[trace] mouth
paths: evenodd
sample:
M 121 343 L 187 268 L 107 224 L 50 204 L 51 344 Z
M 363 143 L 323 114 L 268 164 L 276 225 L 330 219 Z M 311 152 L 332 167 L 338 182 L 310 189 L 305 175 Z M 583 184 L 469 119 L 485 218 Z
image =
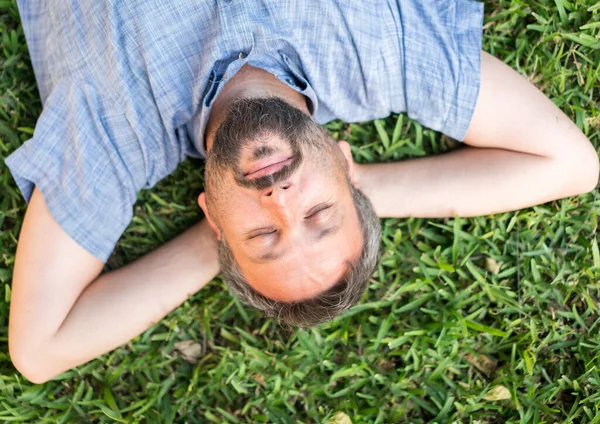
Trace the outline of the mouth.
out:
M 270 175 L 280 170 L 291 163 L 293 160 L 293 158 L 286 155 L 277 154 L 279 155 L 273 155 L 268 158 L 253 163 L 248 172 L 244 172 L 244 177 L 250 179 L 254 179 Z

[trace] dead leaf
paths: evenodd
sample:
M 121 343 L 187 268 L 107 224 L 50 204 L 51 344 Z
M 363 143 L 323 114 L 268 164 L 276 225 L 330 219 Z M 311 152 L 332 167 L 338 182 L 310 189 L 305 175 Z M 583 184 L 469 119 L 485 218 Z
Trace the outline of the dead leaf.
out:
M 175 343 L 174 347 L 178 350 L 182 359 L 187 362 L 192 364 L 196 364 L 202 355 L 202 346 L 194 340 L 186 340 Z
M 469 353 L 464 356 L 465 360 L 487 376 L 491 375 L 495 371 L 497 367 L 496 363 L 484 354 L 479 354 L 475 355 L 471 353 Z
M 396 368 L 394 364 L 386 359 L 383 358 L 378 362 L 377 367 L 381 374 L 382 373 L 386 373 L 392 371 Z
M 492 401 L 510 399 L 511 397 L 510 391 L 504 386 L 500 385 L 496 386 L 494 386 L 484 397 L 485 400 Z
M 348 415 L 342 412 L 338 412 L 332 416 L 327 422 L 326 424 L 352 424 L 352 422 Z
M 596 116 L 598 117 L 592 117 L 586 118 L 586 120 L 589 124 L 591 126 L 594 128 L 600 128 L 600 116 Z
M 253 377 L 254 377 L 255 381 L 263 387 L 266 387 L 266 383 L 263 376 L 261 374 L 257 373 L 255 373 Z
M 501 262 L 499 263 L 492 258 L 488 257 L 487 259 L 486 257 L 485 265 L 486 269 L 494 275 L 498 275 L 500 268 L 502 264 Z

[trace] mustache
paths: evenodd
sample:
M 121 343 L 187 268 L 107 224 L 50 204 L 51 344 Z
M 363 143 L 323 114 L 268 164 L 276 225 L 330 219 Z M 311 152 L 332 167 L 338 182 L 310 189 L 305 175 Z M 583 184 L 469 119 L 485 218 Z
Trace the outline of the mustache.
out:
M 283 167 L 283 168 L 272 174 L 254 179 L 246 178 L 240 171 L 236 172 L 235 179 L 236 183 L 241 186 L 247 188 L 252 188 L 258 190 L 264 190 L 279 182 L 286 180 L 296 171 L 303 161 L 303 157 L 301 152 L 295 152 L 291 163 Z

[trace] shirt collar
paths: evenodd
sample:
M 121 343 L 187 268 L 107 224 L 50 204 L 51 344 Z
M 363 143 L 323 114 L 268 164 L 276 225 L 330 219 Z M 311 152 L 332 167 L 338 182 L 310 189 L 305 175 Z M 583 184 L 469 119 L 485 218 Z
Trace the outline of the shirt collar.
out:
M 314 116 L 318 106 L 317 96 L 298 64 L 286 54 L 280 51 L 278 56 L 262 55 L 254 50 L 248 54 L 242 52 L 223 69 L 214 69 L 207 83 L 206 90 L 196 113 L 188 125 L 189 133 L 193 135 L 193 142 L 201 158 L 206 156 L 204 135 L 212 106 L 226 82 L 234 76 L 245 63 L 264 70 L 272 74 L 291 88 L 304 95 L 307 99 L 307 104 L 310 114 Z

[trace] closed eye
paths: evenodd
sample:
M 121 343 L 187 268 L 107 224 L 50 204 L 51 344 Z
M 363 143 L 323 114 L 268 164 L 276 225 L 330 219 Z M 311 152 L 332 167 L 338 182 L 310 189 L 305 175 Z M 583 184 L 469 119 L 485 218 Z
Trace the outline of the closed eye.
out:
M 262 230 L 258 232 L 250 234 L 247 238 L 248 240 L 257 238 L 258 237 L 273 234 L 277 232 L 276 228 L 271 230 Z
M 304 218 L 306 219 L 310 219 L 316 217 L 319 213 L 324 211 L 332 207 L 332 203 L 327 203 L 329 204 L 324 204 L 318 205 L 310 210 L 308 215 Z
M 310 209 L 307 215 L 304 219 L 309 220 L 318 217 L 320 213 L 321 213 L 329 209 L 333 206 L 333 203 L 322 203 Z M 263 228 L 250 233 L 246 236 L 246 240 L 251 240 L 263 236 L 267 236 L 276 233 L 278 229 L 268 228 Z

